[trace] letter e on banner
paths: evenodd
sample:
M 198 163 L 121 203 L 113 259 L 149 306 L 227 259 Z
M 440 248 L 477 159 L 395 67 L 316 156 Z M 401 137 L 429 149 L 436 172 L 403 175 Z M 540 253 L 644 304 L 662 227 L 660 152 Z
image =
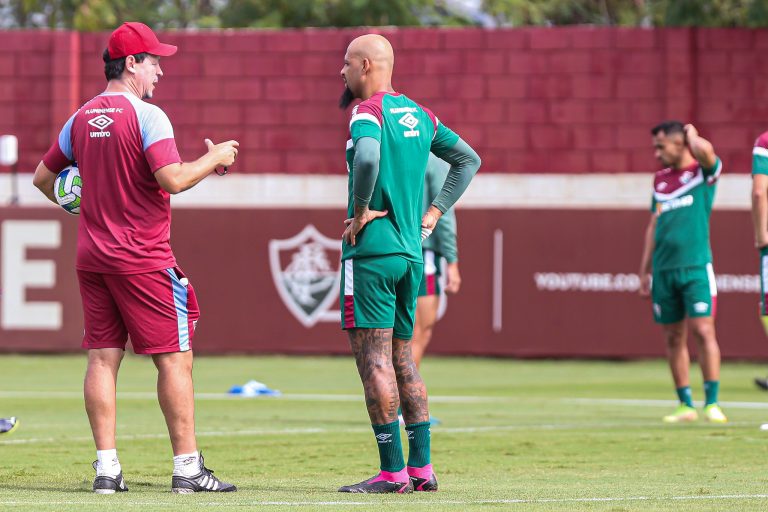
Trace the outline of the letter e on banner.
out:
M 54 260 L 26 260 L 27 249 L 34 248 L 57 249 L 61 243 L 61 225 L 59 221 L 5 220 L 0 227 L 0 272 L 2 288 L 0 298 L 0 325 L 3 329 L 34 330 L 59 330 L 62 326 L 62 306 L 61 302 L 45 301 L 29 302 L 25 300 L 25 292 L 27 288 L 53 288 L 56 283 L 56 266 Z

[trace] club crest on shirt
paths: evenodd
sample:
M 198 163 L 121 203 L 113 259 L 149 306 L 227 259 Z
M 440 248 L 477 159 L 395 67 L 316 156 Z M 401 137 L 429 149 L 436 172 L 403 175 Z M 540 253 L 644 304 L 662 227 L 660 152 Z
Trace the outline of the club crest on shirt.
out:
M 341 245 L 340 241 L 326 237 L 310 224 L 292 238 L 269 241 L 269 254 L 271 274 L 279 295 L 287 308 L 305 327 L 310 328 L 318 322 L 339 322 L 341 314 L 339 310 L 331 311 L 331 306 L 337 303 L 340 283 L 340 271 Z
M 681 174 L 681 175 L 679 179 L 681 184 L 686 184 L 691 181 L 695 175 L 696 174 L 691 171 L 686 171 Z

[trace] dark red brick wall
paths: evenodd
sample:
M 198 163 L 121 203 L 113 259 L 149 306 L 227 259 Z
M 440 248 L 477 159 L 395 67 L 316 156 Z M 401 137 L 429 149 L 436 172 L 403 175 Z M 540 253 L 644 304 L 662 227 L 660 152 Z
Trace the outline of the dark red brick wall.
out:
M 385 32 L 396 49 L 395 87 L 431 109 L 474 146 L 484 158 L 484 172 L 646 172 L 654 169 L 648 129 L 663 118 L 697 122 L 703 135 L 711 138 L 729 170 L 748 171 L 752 142 L 768 125 L 768 31 L 705 29 L 660 30 L 592 28 L 487 30 L 471 29 L 393 29 Z M 241 172 L 344 173 L 343 153 L 347 115 L 335 107 L 343 84 L 338 76 L 346 44 L 362 30 L 300 30 L 296 31 L 234 31 L 164 34 L 164 39 L 180 45 L 180 53 L 163 61 L 164 76 L 153 100 L 165 109 L 174 124 L 182 157 L 192 160 L 203 151 L 203 138 L 240 140 L 244 148 L 236 168 Z M 104 88 L 101 55 L 108 34 L 28 31 L 0 33 L 0 133 L 15 133 L 20 137 L 21 171 L 32 171 L 72 110 Z

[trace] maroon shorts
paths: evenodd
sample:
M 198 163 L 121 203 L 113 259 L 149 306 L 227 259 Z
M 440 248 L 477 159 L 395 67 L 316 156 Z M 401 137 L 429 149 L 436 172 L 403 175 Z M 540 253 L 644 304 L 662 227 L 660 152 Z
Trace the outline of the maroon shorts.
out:
M 124 349 L 129 335 L 135 354 L 145 354 L 183 352 L 191 349 L 195 326 L 199 317 L 199 308 L 193 288 L 179 268 L 177 267 L 147 273 L 126 275 L 104 274 L 77 270 L 83 307 L 85 329 L 82 347 L 86 349 L 113 348 Z

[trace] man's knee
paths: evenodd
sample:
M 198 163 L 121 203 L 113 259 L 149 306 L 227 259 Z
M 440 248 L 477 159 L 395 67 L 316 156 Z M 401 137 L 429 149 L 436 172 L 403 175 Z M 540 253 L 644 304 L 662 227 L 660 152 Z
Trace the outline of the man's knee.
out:
M 435 324 L 434 322 L 428 323 L 422 323 L 417 320 L 417 321 L 414 325 L 413 339 L 426 344 L 431 338 L 433 333 L 433 329 Z
M 393 372 L 393 365 L 391 361 L 386 358 L 377 358 L 368 361 L 369 366 L 373 373 L 380 374 L 387 374 Z
M 404 358 L 398 358 L 397 360 L 393 360 L 393 368 L 396 375 L 399 380 L 405 376 L 410 375 L 416 371 L 416 366 L 413 358 L 409 356 L 410 357 Z
M 691 331 L 693 335 L 697 340 L 701 344 L 716 343 L 715 327 L 713 322 L 702 319 L 700 321 L 692 322 Z
M 407 341 L 395 339 L 394 344 L 392 362 L 398 381 L 405 379 L 410 379 L 418 372 L 414 356 L 414 350 L 423 350 L 423 346 L 421 349 L 410 340 Z
M 427 297 L 420 297 L 418 300 L 417 311 L 415 316 L 414 329 L 426 333 L 431 336 L 432 331 L 437 321 L 437 315 L 439 303 L 437 296 L 429 296 Z
M 108 367 L 111 368 L 120 364 L 124 356 L 124 352 L 122 349 L 112 348 L 105 348 L 101 349 L 90 349 L 88 352 L 88 366 Z
M 192 372 L 193 359 L 191 350 L 185 352 L 181 352 L 154 354 L 152 356 L 153 361 L 159 372 L 175 371 L 173 372 L 183 371 Z
M 375 352 L 363 352 L 356 358 L 358 367 L 361 375 L 364 379 L 390 379 L 395 371 L 392 359 L 386 354 Z
M 672 324 L 664 326 L 664 330 L 665 339 L 667 346 L 671 349 L 676 348 L 685 343 L 685 332 L 684 328 L 682 324 Z

